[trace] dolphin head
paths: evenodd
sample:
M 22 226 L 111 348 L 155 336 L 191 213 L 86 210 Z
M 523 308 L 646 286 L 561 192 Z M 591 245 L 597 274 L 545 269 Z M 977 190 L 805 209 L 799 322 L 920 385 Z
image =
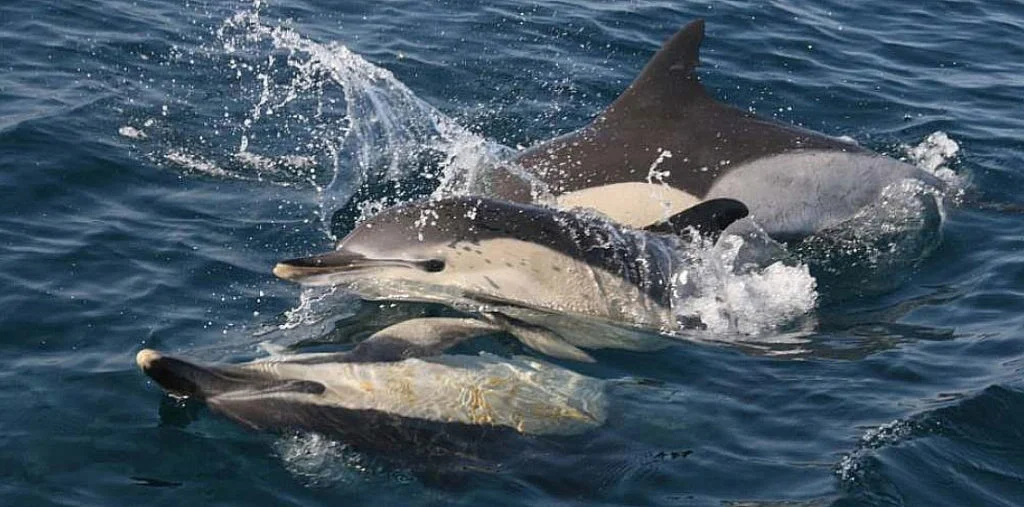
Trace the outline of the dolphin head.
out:
M 274 267 L 274 274 L 280 278 L 310 286 L 341 285 L 368 278 L 377 278 L 383 280 L 405 280 L 428 284 L 450 274 L 457 266 L 450 248 L 453 243 L 472 243 L 476 238 L 474 229 L 465 216 L 458 215 L 469 211 L 468 202 L 438 201 L 403 205 L 390 208 L 362 223 L 338 243 L 334 251 L 307 257 L 281 261 Z

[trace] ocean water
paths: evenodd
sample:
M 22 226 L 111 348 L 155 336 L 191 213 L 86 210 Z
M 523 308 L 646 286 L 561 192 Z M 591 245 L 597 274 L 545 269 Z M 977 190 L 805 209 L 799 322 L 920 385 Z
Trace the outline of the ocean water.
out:
M 1024 138 L 1024 6 L 1014 2 L 944 1 L 918 6 L 872 0 L 862 2 L 462 1 L 201 1 L 41 0 L 0 5 L 0 309 L 0 503 L 12 505 L 257 504 L 584 504 L 1019 505 L 1024 497 Z M 276 260 L 328 249 L 336 235 L 389 204 L 428 195 L 471 192 L 488 162 L 583 125 L 623 89 L 667 36 L 697 16 L 708 20 L 700 74 L 717 98 L 768 117 L 846 138 L 936 172 L 956 185 L 941 201 L 942 225 L 921 256 L 910 256 L 890 243 L 870 246 L 870 255 L 837 255 L 822 271 L 794 262 L 755 272 L 733 273 L 729 247 L 713 253 L 722 264 L 695 308 L 712 329 L 706 340 L 683 341 L 659 353 L 600 351 L 595 365 L 561 364 L 614 383 L 606 426 L 580 437 L 550 439 L 490 468 L 444 479 L 395 458 L 361 453 L 317 434 L 254 434 L 196 406 L 167 398 L 134 367 L 133 354 L 145 346 L 211 361 L 259 358 L 261 342 L 301 347 L 350 342 L 411 310 L 363 303 L 341 292 L 302 290 L 269 274 Z M 503 354 L 524 352 L 497 337 L 483 346 Z M 907 203 L 894 198 L 886 209 L 894 213 Z

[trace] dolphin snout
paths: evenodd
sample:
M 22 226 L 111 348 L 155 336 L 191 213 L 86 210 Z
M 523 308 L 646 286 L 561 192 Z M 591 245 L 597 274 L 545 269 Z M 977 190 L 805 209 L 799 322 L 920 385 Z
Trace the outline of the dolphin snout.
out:
M 436 273 L 445 269 L 445 260 L 438 258 L 412 259 L 400 258 L 374 258 L 342 249 L 308 257 L 290 259 L 277 263 L 273 270 L 273 274 L 282 279 L 308 285 L 331 284 L 330 275 L 350 272 L 354 274 L 365 270 L 385 268 L 409 268 L 416 269 L 430 273 Z
M 141 349 L 136 356 L 136 362 L 139 368 L 145 371 L 151 368 L 155 362 L 162 358 L 162 355 L 158 352 L 151 349 Z
M 272 271 L 275 276 L 283 280 L 296 281 L 302 277 L 304 270 L 297 268 L 286 261 L 283 261 L 276 264 Z
M 142 371 L 165 390 L 175 395 L 189 397 L 193 396 L 203 399 L 248 386 L 271 384 L 273 379 L 266 378 L 257 372 L 228 367 L 207 366 L 174 357 L 166 356 L 152 349 L 143 349 L 136 354 L 136 363 Z
M 326 253 L 305 257 L 290 259 L 278 262 L 273 269 L 273 274 L 282 279 L 302 283 L 308 281 L 311 277 L 356 269 L 369 262 L 365 256 L 344 250 L 337 250 Z
M 193 365 L 177 359 L 164 356 L 157 351 L 150 349 L 143 349 L 136 354 L 136 362 L 139 368 L 148 376 L 167 391 L 180 396 L 201 395 L 200 387 L 195 381 L 195 374 Z

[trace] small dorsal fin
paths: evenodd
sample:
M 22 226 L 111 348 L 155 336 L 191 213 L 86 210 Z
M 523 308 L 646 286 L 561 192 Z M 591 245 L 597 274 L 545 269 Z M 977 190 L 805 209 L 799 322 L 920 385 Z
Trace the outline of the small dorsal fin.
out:
M 696 229 L 699 234 L 715 239 L 732 223 L 747 216 L 749 212 L 748 208 L 741 202 L 733 199 L 723 198 L 717 198 L 703 202 L 676 214 L 664 221 L 653 224 L 645 228 L 645 231 L 657 233 L 684 235 L 689 228 Z
M 569 343 L 553 332 L 544 328 L 526 323 L 499 313 L 489 313 L 486 317 L 504 328 L 503 329 L 529 348 L 556 358 L 591 363 L 595 362 L 594 358 L 579 348 Z
M 461 342 L 479 336 L 502 331 L 500 326 L 476 319 L 466 318 L 425 317 L 412 319 L 395 324 L 377 332 L 359 344 L 348 353 L 347 362 L 382 362 L 397 361 L 411 357 L 425 357 L 438 355 Z
M 704 19 L 697 19 L 688 24 L 667 41 L 643 69 L 639 75 L 608 109 L 603 116 L 612 116 L 616 114 L 635 114 L 635 111 L 654 108 L 662 111 L 671 110 L 678 105 L 709 97 L 699 82 L 695 70 L 699 63 L 699 49 L 704 37 Z

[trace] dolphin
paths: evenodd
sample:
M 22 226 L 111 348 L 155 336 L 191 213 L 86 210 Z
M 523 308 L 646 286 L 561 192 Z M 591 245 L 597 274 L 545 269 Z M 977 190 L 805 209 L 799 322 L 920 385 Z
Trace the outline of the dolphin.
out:
M 904 179 L 916 179 L 936 188 L 942 185 L 937 178 L 921 169 L 839 139 L 793 126 L 781 124 L 715 100 L 699 81 L 696 71 L 705 24 L 699 19 L 688 24 L 666 42 L 624 92 L 587 126 L 519 153 L 510 164 L 496 168 L 486 191 L 495 198 L 528 202 L 542 194 L 554 198 L 559 206 L 591 208 L 622 224 L 641 228 L 710 198 L 734 198 L 749 207 L 751 219 L 776 240 L 796 240 L 839 225 L 876 200 L 887 186 Z
M 686 254 L 696 242 L 710 240 L 748 212 L 745 205 L 730 199 L 708 200 L 637 232 L 593 214 L 572 212 L 552 208 L 472 196 L 462 196 L 404 204 L 387 209 L 356 227 L 329 253 L 279 262 L 274 269 L 275 276 L 306 285 L 341 285 L 365 299 L 438 303 L 481 317 L 488 326 L 440 320 L 433 326 L 420 327 L 423 333 L 468 337 L 505 331 L 537 351 L 562 359 L 593 361 L 581 348 L 621 348 L 642 350 L 664 345 L 664 340 L 627 330 L 631 327 L 663 334 L 677 334 L 681 328 L 672 307 L 675 289 L 673 277 L 688 260 Z M 610 325 L 606 332 L 593 332 L 598 322 Z
M 172 396 L 198 399 L 215 412 L 254 430 L 308 430 L 335 437 L 361 450 L 440 457 L 474 456 L 478 443 L 502 441 L 503 437 L 520 435 L 567 436 L 583 434 L 605 424 L 607 408 L 605 382 L 541 361 L 520 356 L 506 358 L 484 353 L 476 355 L 439 355 L 454 343 L 449 337 L 423 333 L 422 325 L 436 326 L 432 319 L 412 319 L 375 334 L 347 352 L 279 355 L 240 364 L 207 365 L 145 349 L 137 353 L 136 362 L 141 370 Z M 457 325 L 473 325 L 468 321 Z

